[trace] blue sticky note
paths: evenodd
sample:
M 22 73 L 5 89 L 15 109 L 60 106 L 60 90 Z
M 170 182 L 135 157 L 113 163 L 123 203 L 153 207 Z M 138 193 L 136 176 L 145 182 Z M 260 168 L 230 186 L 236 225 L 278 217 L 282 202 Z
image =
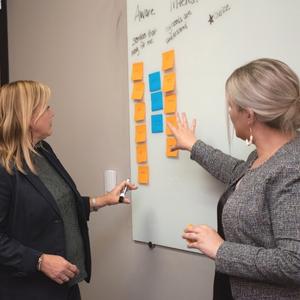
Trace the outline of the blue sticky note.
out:
M 161 114 L 157 114 L 159 115 L 152 115 L 151 118 L 151 125 L 152 133 L 158 133 L 163 132 L 163 115 Z
M 161 83 L 160 72 L 158 72 L 160 71 L 149 74 L 148 79 L 149 77 L 149 84 L 150 92 L 152 92 L 156 91 L 161 90 Z
M 151 93 L 151 107 L 152 111 L 162 110 L 163 108 L 163 95 L 161 91 L 153 93 Z

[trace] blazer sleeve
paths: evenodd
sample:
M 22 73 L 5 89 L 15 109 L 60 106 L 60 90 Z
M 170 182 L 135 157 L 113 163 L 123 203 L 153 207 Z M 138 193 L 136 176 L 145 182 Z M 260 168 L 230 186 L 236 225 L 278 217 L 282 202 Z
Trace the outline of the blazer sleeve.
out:
M 300 177 L 299 170 L 293 167 L 289 167 L 273 178 L 271 182 L 268 182 L 268 196 L 265 201 L 268 201 L 273 234 L 276 247 L 269 249 L 225 241 L 218 250 L 215 263 L 217 271 L 233 276 L 262 281 L 280 284 L 300 284 Z
M 9 236 L 9 232 L 7 231 L 9 219 L 9 215 L 10 207 L 12 202 L 13 188 L 13 183 L 12 179 L 13 177 L 6 172 L 3 167 L 0 167 L 0 265 L 6 267 L 16 276 L 24 276 L 29 273 L 36 272 L 37 270 L 37 263 L 38 259 L 42 253 L 36 250 L 30 248 L 23 245 L 18 241 Z
M 199 140 L 193 145 L 191 152 L 191 159 L 195 161 L 203 167 L 207 171 L 213 176 L 220 181 L 228 185 L 233 178 L 237 177 L 240 172 L 245 168 L 245 161 L 237 159 L 229 155 L 225 154 L 221 151 L 214 148 L 206 144 L 203 141 Z

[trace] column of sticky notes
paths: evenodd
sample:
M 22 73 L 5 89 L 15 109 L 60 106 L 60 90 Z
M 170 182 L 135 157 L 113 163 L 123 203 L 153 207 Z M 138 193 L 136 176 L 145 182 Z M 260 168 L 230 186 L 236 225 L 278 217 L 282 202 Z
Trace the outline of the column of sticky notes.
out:
M 162 133 L 163 131 L 163 116 L 162 112 L 163 106 L 163 95 L 161 89 L 161 80 L 160 71 L 158 71 L 151 73 L 148 77 L 149 87 L 151 98 L 151 132 L 155 134 Z
M 162 54 L 162 70 L 164 71 L 163 84 L 163 91 L 165 94 L 164 101 L 164 105 L 165 121 L 171 123 L 175 127 L 177 126 L 176 117 L 177 106 L 176 89 L 176 74 L 174 69 L 175 63 L 175 53 L 173 49 Z M 171 148 L 176 145 L 176 139 L 172 135 L 172 133 L 166 125 L 166 157 L 178 157 L 178 150 L 174 151 L 171 151 Z
M 136 159 L 138 166 L 138 180 L 139 184 L 149 184 L 149 168 L 147 164 L 148 159 L 147 150 L 147 138 L 146 115 L 146 107 L 144 99 L 144 95 L 145 85 L 143 81 L 144 73 L 144 67 L 143 62 L 133 63 L 132 70 L 132 76 L 133 86 L 131 98 L 134 100 L 134 110 L 135 130 L 136 154 Z

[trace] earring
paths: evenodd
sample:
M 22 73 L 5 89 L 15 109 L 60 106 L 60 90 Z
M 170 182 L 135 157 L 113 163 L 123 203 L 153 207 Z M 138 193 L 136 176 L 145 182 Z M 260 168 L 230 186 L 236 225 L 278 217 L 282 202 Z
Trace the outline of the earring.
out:
M 252 145 L 253 141 L 252 129 L 250 126 L 249 131 L 250 129 L 250 134 L 249 141 L 247 138 L 246 141 L 245 140 L 247 146 L 248 146 Z

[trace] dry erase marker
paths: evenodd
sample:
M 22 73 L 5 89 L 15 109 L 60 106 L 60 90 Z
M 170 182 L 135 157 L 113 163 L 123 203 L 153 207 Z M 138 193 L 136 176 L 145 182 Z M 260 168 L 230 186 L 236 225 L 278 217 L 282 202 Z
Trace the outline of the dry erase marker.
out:
M 128 189 L 128 187 L 126 184 L 125 186 L 122 190 L 119 197 L 119 201 L 120 203 L 124 202 L 125 196 Z M 130 181 L 129 177 L 126 181 L 126 183 L 129 183 Z

